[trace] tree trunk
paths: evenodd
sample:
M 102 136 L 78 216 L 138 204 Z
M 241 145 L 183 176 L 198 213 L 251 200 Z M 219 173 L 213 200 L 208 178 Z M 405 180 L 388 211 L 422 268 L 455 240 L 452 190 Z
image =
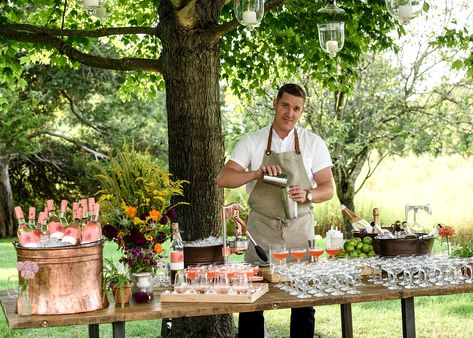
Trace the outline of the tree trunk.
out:
M 174 22 L 165 25 L 164 20 L 176 20 L 175 16 L 169 15 L 169 3 L 165 1 L 160 4 L 160 17 L 162 21 L 160 36 L 163 43 L 162 59 L 165 71 L 163 75 L 166 85 L 166 100 L 168 123 L 169 155 L 169 171 L 177 178 L 189 181 L 184 190 L 184 200 L 190 204 L 177 207 L 177 218 L 183 231 L 183 240 L 193 240 L 221 235 L 220 226 L 221 222 L 219 212 L 223 203 L 223 190 L 217 187 L 216 182 L 217 175 L 224 162 L 224 148 L 221 121 L 219 91 L 219 53 L 220 41 L 210 42 L 199 29 L 186 29 Z M 233 324 L 231 315 L 173 319 L 171 332 L 173 337 L 233 337 Z M 202 17 L 214 19 L 217 23 L 218 13 L 205 13 Z M 199 11 L 212 10 L 204 7 Z
M 15 236 L 15 232 L 13 220 L 13 202 L 12 191 L 9 178 L 9 162 L 8 158 L 0 157 L 0 238 Z

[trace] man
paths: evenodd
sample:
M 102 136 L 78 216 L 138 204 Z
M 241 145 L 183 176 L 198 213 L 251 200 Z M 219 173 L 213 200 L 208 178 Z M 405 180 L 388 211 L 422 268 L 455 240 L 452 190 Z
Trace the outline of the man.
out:
M 307 246 L 308 240 L 314 238 L 314 222 L 311 210 L 313 203 L 319 203 L 331 199 L 333 195 L 332 163 L 327 147 L 320 137 L 308 131 L 296 126 L 303 112 L 306 95 L 302 88 L 295 84 L 285 84 L 279 89 L 276 99 L 272 102 L 275 113 L 273 124 L 243 137 L 236 146 L 230 159 L 221 170 L 217 178 L 218 187 L 235 188 L 247 184 L 247 190 L 250 196 L 248 202 L 251 208 L 248 220 L 248 229 L 256 241 L 267 253 L 270 244 L 280 244 L 285 243 L 287 248 Z M 292 338 L 314 337 L 314 308 L 292 308 L 290 332 Z M 263 174 L 274 176 L 282 173 L 288 174 L 289 197 L 298 203 L 298 218 L 286 219 L 281 200 L 279 187 L 262 182 Z M 264 337 L 264 322 L 263 311 L 258 312 L 241 313 L 239 317 L 239 337 Z M 254 262 L 259 260 L 253 248 L 245 252 L 245 261 Z

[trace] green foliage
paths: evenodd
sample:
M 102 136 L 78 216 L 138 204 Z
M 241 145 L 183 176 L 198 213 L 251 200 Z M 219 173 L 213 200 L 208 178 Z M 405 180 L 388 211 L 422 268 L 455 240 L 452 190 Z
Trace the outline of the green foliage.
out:
M 457 246 L 452 249 L 452 251 L 451 256 L 458 257 L 466 258 L 467 257 L 473 257 L 473 241 L 470 239 L 461 237 L 457 242 Z
M 127 228 L 131 226 L 129 222 L 133 224 L 146 224 L 152 212 L 159 212 L 154 221 L 158 222 L 162 216 L 171 208 L 170 201 L 173 196 L 183 196 L 183 185 L 187 182 L 182 180 L 172 180 L 170 174 L 162 170 L 151 153 L 137 151 L 134 146 L 124 145 L 123 149 L 118 151 L 116 155 L 112 156 L 108 164 L 92 164 L 100 171 L 96 176 L 101 188 L 99 202 L 101 206 L 102 216 L 104 223 L 121 224 Z M 136 208 L 133 214 L 129 213 L 126 218 L 122 217 L 129 207 Z M 144 214 L 146 220 L 142 219 Z

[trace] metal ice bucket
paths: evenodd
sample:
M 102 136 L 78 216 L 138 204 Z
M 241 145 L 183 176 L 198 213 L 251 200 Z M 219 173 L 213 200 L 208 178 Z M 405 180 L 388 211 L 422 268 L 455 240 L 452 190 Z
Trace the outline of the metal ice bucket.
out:
M 102 273 L 103 269 L 103 242 L 101 241 L 79 246 L 56 247 L 48 248 L 26 248 L 15 244 L 18 262 L 29 261 L 36 262 L 40 268 L 33 279 L 29 280 L 30 296 L 32 308 L 32 314 L 44 315 L 57 314 L 70 314 L 97 310 L 109 306 L 103 291 Z

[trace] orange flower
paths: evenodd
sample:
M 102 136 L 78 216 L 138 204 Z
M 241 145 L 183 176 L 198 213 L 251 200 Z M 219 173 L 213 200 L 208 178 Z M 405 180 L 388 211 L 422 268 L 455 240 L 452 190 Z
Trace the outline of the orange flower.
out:
M 136 208 L 132 206 L 127 206 L 124 212 L 125 214 L 128 218 L 132 218 L 135 217 L 135 216 L 137 212 L 137 208 Z
M 449 226 L 444 226 L 438 230 L 438 234 L 443 238 L 446 238 L 451 237 L 455 234 L 455 230 L 453 227 Z
M 156 254 L 160 254 L 163 250 L 163 248 L 161 244 L 160 243 L 156 243 L 154 246 L 154 251 Z
M 151 210 L 149 213 L 150 218 L 154 221 L 157 222 L 159 219 L 161 215 L 161 212 L 157 210 Z

